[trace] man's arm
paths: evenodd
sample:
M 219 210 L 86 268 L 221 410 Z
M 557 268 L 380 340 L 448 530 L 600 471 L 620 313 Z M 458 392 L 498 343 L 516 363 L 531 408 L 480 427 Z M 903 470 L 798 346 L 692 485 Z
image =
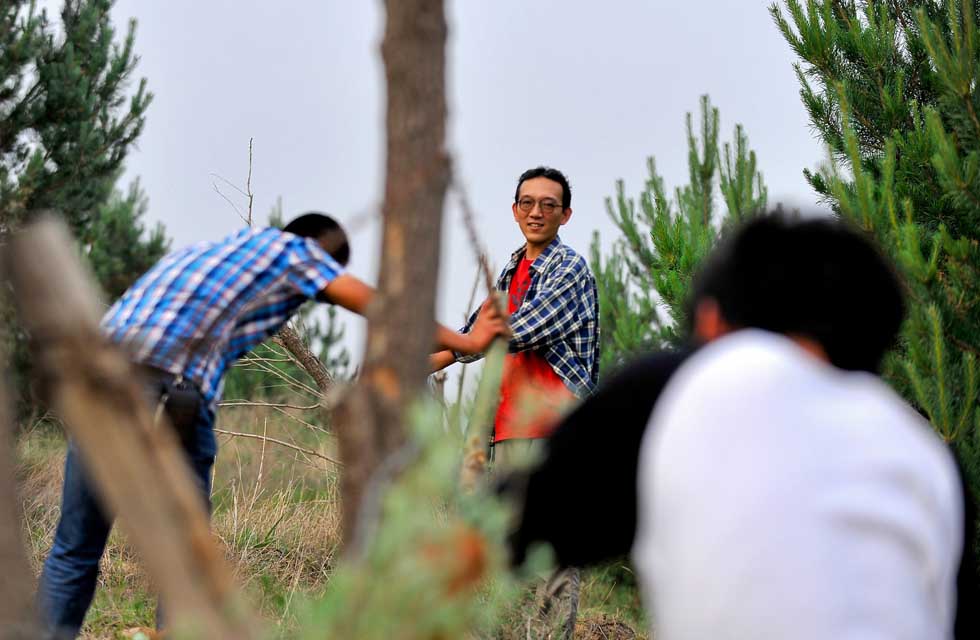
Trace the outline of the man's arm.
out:
M 494 308 L 484 305 L 468 334 L 460 334 L 440 324 L 436 324 L 435 343 L 439 349 L 446 349 L 468 354 L 474 354 L 482 352 L 496 336 L 506 332 L 506 325 Z M 375 290 L 355 277 L 345 273 L 336 277 L 323 289 L 323 297 L 326 301 L 331 302 L 363 316 L 375 294 Z
M 455 363 L 457 360 L 455 353 L 450 350 L 444 350 L 431 354 L 429 357 L 431 373 L 437 372 Z

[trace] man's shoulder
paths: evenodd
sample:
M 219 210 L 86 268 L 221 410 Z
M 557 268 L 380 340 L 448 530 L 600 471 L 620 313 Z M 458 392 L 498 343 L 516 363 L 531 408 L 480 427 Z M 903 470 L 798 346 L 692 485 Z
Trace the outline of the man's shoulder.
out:
M 756 392 L 767 384 L 781 380 L 786 381 L 786 376 L 799 368 L 800 362 L 794 353 L 798 348 L 783 336 L 762 331 L 749 329 L 724 337 L 705 346 L 683 363 L 676 377 L 679 386 L 692 387 L 696 393 L 715 391 L 740 397 Z
M 587 261 L 582 255 L 569 245 L 559 239 L 557 243 L 553 246 L 553 251 L 548 262 L 556 270 L 569 271 L 580 274 L 584 277 L 592 278 L 592 274 Z

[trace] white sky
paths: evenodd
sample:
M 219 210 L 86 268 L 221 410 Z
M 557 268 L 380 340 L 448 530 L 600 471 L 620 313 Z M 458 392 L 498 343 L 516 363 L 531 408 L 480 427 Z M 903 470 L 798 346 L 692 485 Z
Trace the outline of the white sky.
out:
M 768 16 L 766 0 L 705 0 L 701 2 L 458 0 L 446 3 L 450 26 L 449 61 L 450 144 L 474 205 L 483 239 L 498 268 L 522 239 L 509 211 L 517 175 L 529 167 L 546 163 L 565 171 L 572 184 L 574 214 L 561 237 L 584 255 L 596 228 L 607 246 L 616 234 L 603 205 L 618 178 L 625 179 L 628 194 L 638 193 L 646 176 L 646 158 L 653 154 L 670 190 L 687 178 L 684 112 L 699 110 L 699 95 L 707 92 L 721 112 L 723 140 L 730 139 L 735 121 L 744 125 L 769 188 L 770 200 L 805 205 L 815 201 L 801 171 L 820 162 L 825 155 L 809 129 L 791 65 L 795 58 Z M 383 69 L 379 51 L 383 14 L 381 1 L 352 0 L 259 2 L 254 0 L 169 1 L 119 0 L 112 12 L 120 30 L 131 16 L 137 19 L 138 75 L 147 77 L 154 97 L 138 147 L 128 156 L 126 181 L 138 176 L 150 199 L 149 220 L 164 222 L 176 246 L 221 237 L 243 223 L 212 187 L 212 173 L 244 186 L 249 138 L 254 138 L 253 186 L 255 215 L 261 222 L 281 195 L 287 218 L 307 210 L 328 211 L 347 224 L 377 207 L 383 184 Z M 476 267 L 455 207 L 447 207 L 444 224 L 438 317 L 450 326 L 461 323 Z M 371 282 L 375 278 L 380 240 L 376 224 L 354 224 L 351 272 Z M 364 321 L 344 315 L 355 360 L 362 351 Z

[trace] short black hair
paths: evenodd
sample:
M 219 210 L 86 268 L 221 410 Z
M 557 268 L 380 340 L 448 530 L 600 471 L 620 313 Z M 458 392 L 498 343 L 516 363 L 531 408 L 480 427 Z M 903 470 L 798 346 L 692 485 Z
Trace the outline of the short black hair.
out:
M 753 327 L 780 333 L 806 336 L 818 342 L 836 367 L 848 370 L 879 371 L 884 355 L 895 344 L 905 313 L 903 287 L 894 269 L 864 232 L 837 218 L 789 216 L 780 210 L 756 217 L 728 234 L 710 256 L 694 281 L 688 311 L 689 323 L 698 300 L 711 299 L 716 301 L 726 322 L 741 328 Z
M 562 209 L 569 209 L 571 202 L 571 189 L 567 177 L 560 171 L 551 167 L 539 166 L 523 172 L 518 179 L 514 200 L 516 204 L 520 196 L 520 188 L 524 181 L 540 177 L 546 178 L 560 184 L 562 188 Z
M 283 231 L 299 236 L 313 238 L 319 241 L 326 249 L 329 254 L 342 266 L 346 266 L 350 258 L 350 248 L 347 235 L 342 226 L 331 216 L 317 212 L 308 212 L 293 219 L 284 227 Z

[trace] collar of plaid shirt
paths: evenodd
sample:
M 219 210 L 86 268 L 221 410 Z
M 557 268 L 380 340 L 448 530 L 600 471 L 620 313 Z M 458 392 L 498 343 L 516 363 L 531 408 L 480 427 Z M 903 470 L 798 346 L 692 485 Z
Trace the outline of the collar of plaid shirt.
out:
M 547 271 L 549 266 L 554 262 L 561 259 L 561 247 L 566 246 L 562 242 L 560 236 L 556 236 L 535 260 L 530 264 L 530 270 L 532 273 L 541 273 Z M 506 279 L 505 286 L 501 289 L 506 290 L 520 261 L 523 259 L 527 251 L 526 244 L 522 245 L 513 252 L 509 261 L 499 279 L 497 285 L 500 290 L 501 284 Z

